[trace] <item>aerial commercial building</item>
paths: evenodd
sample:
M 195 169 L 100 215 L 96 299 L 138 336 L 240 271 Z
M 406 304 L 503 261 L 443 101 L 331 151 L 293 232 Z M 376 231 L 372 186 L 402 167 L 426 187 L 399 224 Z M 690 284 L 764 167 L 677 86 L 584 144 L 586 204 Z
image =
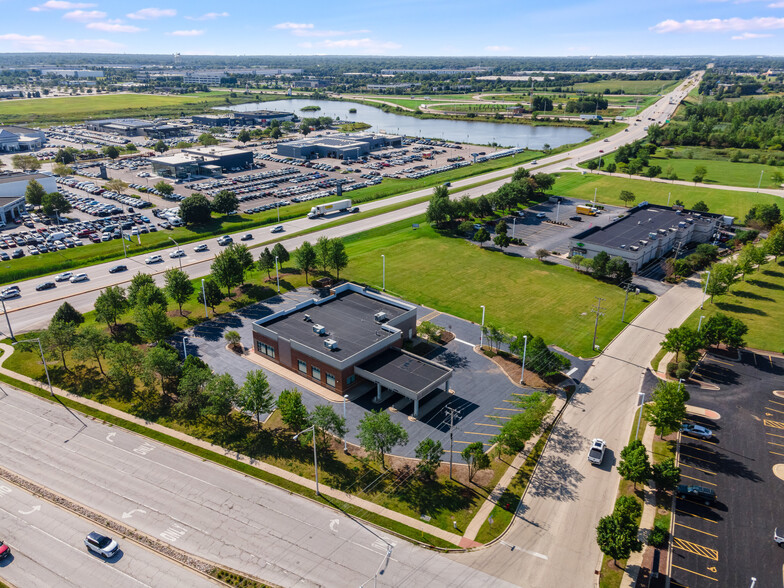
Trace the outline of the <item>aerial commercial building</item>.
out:
M 46 138 L 44 131 L 17 126 L 5 125 L 0 127 L 0 152 L 8 152 L 27 151 L 39 149 L 44 145 Z
M 197 175 L 206 176 L 217 176 L 227 169 L 246 168 L 253 163 L 253 155 L 252 151 L 219 146 L 208 146 L 206 147 L 193 147 L 184 149 L 179 153 L 150 158 L 153 172 L 162 177 L 184 178 Z
M 360 135 L 346 134 L 309 138 L 283 143 L 279 143 L 276 147 L 276 154 L 301 159 L 310 159 L 316 157 L 330 157 L 340 159 L 356 159 L 376 150 L 388 147 L 402 147 L 402 137 L 391 135 L 376 135 L 366 134 Z
M 0 226 L 19 218 L 25 211 L 25 192 L 30 181 L 35 180 L 40 183 L 47 193 L 58 191 L 54 176 L 48 173 L 27 173 L 6 171 L 0 173 Z
M 167 138 L 177 136 L 187 131 L 187 127 L 183 125 L 158 121 L 150 121 L 132 118 L 117 118 L 115 119 L 106 119 L 89 121 L 84 125 L 89 131 L 108 133 L 124 136 L 147 136 L 153 138 Z

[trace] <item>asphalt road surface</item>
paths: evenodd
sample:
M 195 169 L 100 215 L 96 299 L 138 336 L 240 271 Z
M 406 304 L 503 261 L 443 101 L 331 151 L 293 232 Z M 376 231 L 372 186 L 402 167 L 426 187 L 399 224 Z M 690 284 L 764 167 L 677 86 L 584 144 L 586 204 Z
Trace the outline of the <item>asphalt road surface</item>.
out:
M 142 588 L 175 587 L 191 588 L 214 587 L 220 584 L 128 540 L 113 536 L 119 543 L 120 551 L 108 561 L 88 551 L 83 542 L 86 535 L 92 531 L 110 534 L 88 521 L 39 498 L 18 487 L 0 481 L 0 538 L 12 549 L 12 556 L 0 561 L 0 581 L 5 580 L 20 588 L 36 588 L 101 586 Z

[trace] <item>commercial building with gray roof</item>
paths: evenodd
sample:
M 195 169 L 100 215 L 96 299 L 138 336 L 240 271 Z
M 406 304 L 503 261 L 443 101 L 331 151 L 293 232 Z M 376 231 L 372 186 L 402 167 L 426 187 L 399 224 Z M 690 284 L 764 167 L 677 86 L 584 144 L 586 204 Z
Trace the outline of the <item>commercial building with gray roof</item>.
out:
M 402 147 L 402 137 L 392 135 L 370 134 L 345 134 L 343 135 L 331 135 L 323 137 L 309 137 L 304 139 L 278 144 L 276 148 L 276 154 L 301 159 L 310 159 L 316 157 L 328 157 L 340 159 L 356 159 L 376 150 L 388 147 Z

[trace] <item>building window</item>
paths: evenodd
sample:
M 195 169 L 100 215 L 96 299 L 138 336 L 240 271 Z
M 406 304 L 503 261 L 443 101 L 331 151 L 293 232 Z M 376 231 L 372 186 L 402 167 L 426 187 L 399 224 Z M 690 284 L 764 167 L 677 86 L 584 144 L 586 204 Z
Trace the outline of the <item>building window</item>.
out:
M 336 383 L 334 374 L 327 373 L 326 376 L 326 382 L 327 386 L 334 387 L 335 387 Z
M 311 374 L 314 379 L 321 380 L 321 373 L 320 368 L 313 366 L 311 370 Z
M 353 374 L 347 377 L 346 384 L 349 385 L 353 384 L 355 382 L 356 376 Z
M 307 363 L 302 360 L 298 360 L 298 367 L 299 371 L 305 374 L 307 374 Z
M 271 358 L 275 358 L 275 351 L 274 347 L 261 342 L 257 341 L 257 350 L 259 353 L 267 355 Z

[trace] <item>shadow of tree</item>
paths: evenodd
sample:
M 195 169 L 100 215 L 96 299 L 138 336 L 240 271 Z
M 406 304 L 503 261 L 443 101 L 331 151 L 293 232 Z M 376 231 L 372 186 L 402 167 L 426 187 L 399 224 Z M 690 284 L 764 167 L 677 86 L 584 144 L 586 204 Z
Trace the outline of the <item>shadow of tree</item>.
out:
M 720 310 L 742 314 L 753 314 L 763 316 L 767 316 L 767 313 L 761 310 L 739 304 L 735 304 L 724 302 L 716 302 L 715 304 Z
M 445 348 L 440 348 L 433 353 L 429 358 L 453 369 L 464 368 L 468 367 L 469 363 L 467 358 L 457 353 L 450 351 Z
M 777 284 L 757 279 L 747 279 L 746 283 L 760 288 L 780 290 L 784 290 L 784 285 Z M 737 295 L 737 292 L 734 293 Z
M 755 293 L 744 291 L 738 291 L 734 293 L 735 297 L 757 300 L 761 300 L 774 302 L 776 301 L 772 298 L 760 295 Z
M 551 498 L 560 501 L 571 501 L 577 498 L 576 488 L 585 477 L 561 457 L 550 454 L 542 458 L 539 463 L 535 474 L 529 485 L 529 490 L 534 496 Z
M 561 423 L 553 432 L 550 436 L 548 442 L 551 448 L 561 453 L 570 454 L 574 453 L 583 449 L 586 438 L 576 429 L 567 424 Z

